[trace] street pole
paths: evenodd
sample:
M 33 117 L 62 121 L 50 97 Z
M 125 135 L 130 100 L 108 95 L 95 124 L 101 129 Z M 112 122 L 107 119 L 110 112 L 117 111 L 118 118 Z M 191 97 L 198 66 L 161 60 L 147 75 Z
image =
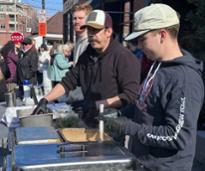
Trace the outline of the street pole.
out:
M 42 0 L 42 11 L 45 11 L 45 0 Z M 43 37 L 43 44 L 47 43 L 46 42 L 46 39 L 44 35 Z
M 16 17 L 14 18 L 15 26 L 15 33 L 17 29 L 17 23 L 16 25 L 17 20 L 17 16 L 16 18 L 17 13 L 17 11 L 16 7 L 17 9 L 16 4 L 16 0 L 14 1 L 15 5 L 15 13 L 14 11 L 15 15 L 14 17 Z

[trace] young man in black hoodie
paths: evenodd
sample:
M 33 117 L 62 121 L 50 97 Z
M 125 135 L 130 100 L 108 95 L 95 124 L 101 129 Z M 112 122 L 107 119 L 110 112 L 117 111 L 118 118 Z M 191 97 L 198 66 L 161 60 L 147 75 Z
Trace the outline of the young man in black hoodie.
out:
M 203 81 L 201 77 L 202 69 L 202 62 L 196 59 L 188 52 L 180 49 L 177 38 L 179 27 L 179 19 L 176 11 L 164 4 L 154 4 L 140 10 L 135 13 L 135 25 L 134 32 L 127 36 L 126 40 L 138 39 L 138 45 L 144 52 L 148 58 L 155 60 L 147 76 L 139 90 L 138 97 L 136 101 L 136 107 L 135 116 L 132 121 L 123 122 L 124 126 L 124 130 L 127 135 L 130 135 L 132 140 L 130 148 L 137 158 L 142 164 L 142 170 L 149 171 L 191 171 L 195 151 L 197 126 L 197 120 L 203 103 L 204 95 L 204 88 Z

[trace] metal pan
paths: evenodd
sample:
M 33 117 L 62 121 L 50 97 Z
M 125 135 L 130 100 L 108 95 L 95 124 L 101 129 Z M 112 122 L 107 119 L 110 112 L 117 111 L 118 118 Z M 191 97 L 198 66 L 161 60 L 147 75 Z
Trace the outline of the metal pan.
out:
M 34 107 L 28 107 L 30 108 L 18 109 L 16 111 L 18 119 L 19 118 L 29 116 L 31 115 L 34 109 Z
M 23 127 L 52 127 L 53 114 L 51 113 L 46 114 L 32 115 L 28 116 L 19 118 L 20 120 L 20 125 Z

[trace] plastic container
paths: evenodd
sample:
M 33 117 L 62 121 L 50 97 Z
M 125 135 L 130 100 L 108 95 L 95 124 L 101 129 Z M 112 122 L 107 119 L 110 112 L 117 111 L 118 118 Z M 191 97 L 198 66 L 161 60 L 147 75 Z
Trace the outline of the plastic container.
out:
M 23 83 L 24 97 L 23 101 L 25 105 L 34 105 L 34 102 L 32 98 L 31 97 L 31 85 L 29 80 L 24 80 Z
M 23 83 L 24 97 L 25 98 L 29 98 L 30 96 L 30 85 L 31 87 L 29 80 L 24 80 Z

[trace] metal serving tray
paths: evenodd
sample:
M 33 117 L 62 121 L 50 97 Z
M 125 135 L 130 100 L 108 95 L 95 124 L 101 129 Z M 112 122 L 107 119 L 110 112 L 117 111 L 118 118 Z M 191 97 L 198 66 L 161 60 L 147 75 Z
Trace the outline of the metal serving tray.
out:
M 55 171 L 62 170 L 70 171 L 68 170 L 77 171 L 93 171 L 100 170 L 112 171 L 117 169 L 118 171 L 133 170 L 131 164 L 133 160 L 133 157 L 127 150 L 116 145 L 112 142 L 101 142 L 103 143 L 73 144 L 39 144 L 28 145 L 22 144 L 15 146 L 13 156 L 14 170 L 23 170 L 27 171 L 27 170 L 31 171 L 35 170 L 40 171 L 44 170 L 48 171 L 52 170 Z
M 18 127 L 20 128 L 16 128 L 15 131 L 16 143 L 19 144 L 27 144 L 44 143 L 55 143 L 60 142 L 60 138 L 56 130 L 52 127 Z

